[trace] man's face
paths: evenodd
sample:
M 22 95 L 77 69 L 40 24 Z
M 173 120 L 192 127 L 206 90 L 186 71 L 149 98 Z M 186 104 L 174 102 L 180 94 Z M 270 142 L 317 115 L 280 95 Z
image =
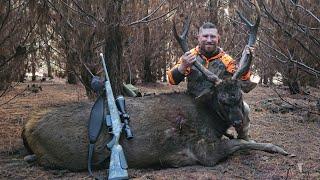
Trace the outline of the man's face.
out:
M 210 28 L 208 29 L 201 29 L 198 36 L 198 42 L 201 50 L 205 52 L 206 53 L 210 53 L 214 52 L 217 48 L 217 46 L 219 41 L 219 37 L 218 30 L 215 28 Z

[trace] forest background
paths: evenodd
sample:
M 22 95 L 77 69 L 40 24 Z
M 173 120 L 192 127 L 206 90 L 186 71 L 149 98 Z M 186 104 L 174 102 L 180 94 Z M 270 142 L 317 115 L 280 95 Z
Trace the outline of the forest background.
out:
M 189 48 L 195 47 L 197 31 L 203 22 L 210 21 L 218 25 L 222 38 L 220 43 L 222 48 L 236 59 L 239 59 L 247 37 L 247 30 L 236 14 L 237 9 L 247 17 L 255 18 L 254 7 L 250 0 L 202 0 L 198 1 L 166 0 L 116 0 L 112 1 L 68 0 L 51 1 L 47 0 L 19 0 L 9 1 L 0 1 L 0 98 L 14 86 L 26 80 L 26 74 L 30 74 L 32 80 L 36 80 L 38 71 L 46 71 L 42 74 L 45 78 L 64 77 L 68 83 L 82 83 L 86 89 L 86 94 L 90 97 L 94 96 L 90 86 L 91 76 L 87 69 L 96 75 L 102 75 L 101 62 L 98 55 L 101 51 L 105 53 L 114 90 L 118 95 L 122 90 L 122 83 L 143 83 L 161 81 L 166 82 L 166 71 L 176 63 L 182 52 L 179 46 L 173 37 L 172 26 L 174 19 L 180 33 L 184 20 L 189 16 L 193 17 L 189 33 Z M 275 77 L 288 87 L 292 94 L 302 92 L 301 87 L 310 86 L 316 87 L 319 83 L 320 67 L 320 56 L 318 52 L 320 45 L 320 2 L 316 0 L 258 0 L 262 13 L 262 20 L 258 35 L 258 40 L 252 69 L 254 74 L 261 77 L 260 83 L 267 84 L 272 84 Z

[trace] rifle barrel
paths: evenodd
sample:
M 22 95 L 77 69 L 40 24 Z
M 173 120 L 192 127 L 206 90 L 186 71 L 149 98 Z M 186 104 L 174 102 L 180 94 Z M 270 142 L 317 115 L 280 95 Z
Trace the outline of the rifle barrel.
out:
M 117 138 L 115 142 L 117 144 L 120 137 L 120 135 L 122 127 L 121 120 L 118 111 L 115 101 L 115 100 L 111 86 L 110 80 L 108 74 L 104 57 L 102 53 L 100 53 L 101 58 L 102 60 L 103 66 L 105 73 L 106 78 L 105 85 L 106 94 L 107 98 L 108 106 L 112 122 L 112 134 Z

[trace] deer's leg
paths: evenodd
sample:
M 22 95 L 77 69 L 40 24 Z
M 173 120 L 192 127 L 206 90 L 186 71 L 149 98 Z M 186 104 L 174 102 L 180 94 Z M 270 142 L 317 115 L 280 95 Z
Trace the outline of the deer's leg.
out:
M 245 102 L 243 102 L 244 106 L 244 117 L 243 124 L 241 128 L 237 129 L 238 137 L 238 139 L 242 139 L 248 141 L 250 136 L 249 135 L 249 131 L 250 123 L 249 114 L 250 110 L 249 105 Z

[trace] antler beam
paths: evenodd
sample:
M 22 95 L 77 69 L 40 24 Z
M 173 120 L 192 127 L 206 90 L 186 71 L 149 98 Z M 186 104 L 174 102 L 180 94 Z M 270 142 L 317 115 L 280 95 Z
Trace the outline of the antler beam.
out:
M 248 47 L 253 47 L 256 41 L 258 29 L 260 23 L 261 15 L 261 11 L 258 4 L 256 0 L 253 0 L 254 5 L 257 12 L 257 16 L 256 21 L 254 25 L 247 19 L 238 11 L 237 12 L 241 20 L 243 20 L 246 25 L 249 29 L 249 37 L 247 47 L 245 48 L 239 63 L 239 67 L 232 77 L 232 79 L 238 79 L 245 73 L 249 71 L 252 61 L 252 56 L 251 52 L 249 53 L 246 52 Z

